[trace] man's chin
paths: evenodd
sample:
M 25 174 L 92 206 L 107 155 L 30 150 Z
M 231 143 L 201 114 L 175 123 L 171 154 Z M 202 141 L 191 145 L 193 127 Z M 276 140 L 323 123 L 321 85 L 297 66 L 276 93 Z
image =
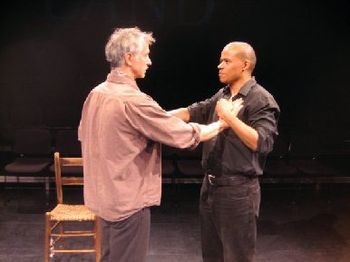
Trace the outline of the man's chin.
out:
M 145 75 L 145 73 L 143 74 L 138 75 L 134 78 L 137 79 L 141 79 L 145 78 L 146 73 Z
M 219 77 L 219 81 L 224 84 L 226 84 L 226 82 L 225 78 L 221 77 Z

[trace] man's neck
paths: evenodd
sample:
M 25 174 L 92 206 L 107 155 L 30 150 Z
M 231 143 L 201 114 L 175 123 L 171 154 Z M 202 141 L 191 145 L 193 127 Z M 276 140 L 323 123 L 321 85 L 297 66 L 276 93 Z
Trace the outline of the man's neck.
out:
M 238 94 L 238 93 L 244 84 L 252 78 L 250 74 L 249 76 L 246 76 L 241 78 L 234 82 L 229 85 L 230 86 L 230 90 L 231 96 L 232 97 Z
M 134 75 L 130 68 L 126 66 L 119 66 L 121 67 L 116 67 L 111 69 L 111 72 L 114 72 L 120 75 L 122 75 L 129 78 L 135 79 Z

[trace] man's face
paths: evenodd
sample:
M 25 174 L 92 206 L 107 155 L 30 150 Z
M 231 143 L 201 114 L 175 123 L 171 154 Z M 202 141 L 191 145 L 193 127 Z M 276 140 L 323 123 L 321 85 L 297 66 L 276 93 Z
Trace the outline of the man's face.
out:
M 231 84 L 235 82 L 241 78 L 244 70 L 245 62 L 237 55 L 239 50 L 235 48 L 225 47 L 222 51 L 221 53 L 220 62 L 218 66 L 219 72 L 219 76 L 220 82 L 224 83 L 225 84 Z
M 135 79 L 138 78 L 144 78 L 146 73 L 146 71 L 151 64 L 152 64 L 151 60 L 149 56 L 150 51 L 149 49 L 149 45 L 145 43 L 144 43 L 142 51 L 140 53 L 133 55 L 132 60 L 132 64 L 131 66 L 133 74 Z

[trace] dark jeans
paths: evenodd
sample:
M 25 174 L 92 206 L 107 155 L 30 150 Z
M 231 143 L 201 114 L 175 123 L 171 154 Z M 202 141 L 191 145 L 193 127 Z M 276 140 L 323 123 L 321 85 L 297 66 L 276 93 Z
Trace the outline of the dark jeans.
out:
M 201 189 L 200 204 L 202 254 L 204 262 L 249 262 L 254 261 L 256 244 L 257 230 L 256 225 L 260 202 L 260 186 L 257 178 L 253 179 L 242 176 L 237 176 L 232 179 L 230 185 L 224 186 L 210 185 L 206 176 Z
M 145 262 L 149 245 L 150 227 L 150 208 L 144 208 L 125 220 L 115 222 L 111 222 L 101 219 L 100 220 L 102 239 L 102 255 L 101 262 Z

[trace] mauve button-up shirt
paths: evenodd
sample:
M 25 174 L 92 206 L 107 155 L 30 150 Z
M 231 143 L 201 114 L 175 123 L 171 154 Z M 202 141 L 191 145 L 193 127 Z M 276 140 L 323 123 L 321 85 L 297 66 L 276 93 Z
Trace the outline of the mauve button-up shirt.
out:
M 160 204 L 161 194 L 161 143 L 180 148 L 195 147 L 199 144 L 199 125 L 192 123 L 188 124 L 164 111 L 152 98 L 140 91 L 135 81 L 112 70 L 106 80 L 91 91 L 84 103 L 79 130 L 79 139 L 82 144 L 82 150 L 84 169 L 84 202 L 97 215 L 108 221 L 120 221 L 130 216 L 144 207 Z

